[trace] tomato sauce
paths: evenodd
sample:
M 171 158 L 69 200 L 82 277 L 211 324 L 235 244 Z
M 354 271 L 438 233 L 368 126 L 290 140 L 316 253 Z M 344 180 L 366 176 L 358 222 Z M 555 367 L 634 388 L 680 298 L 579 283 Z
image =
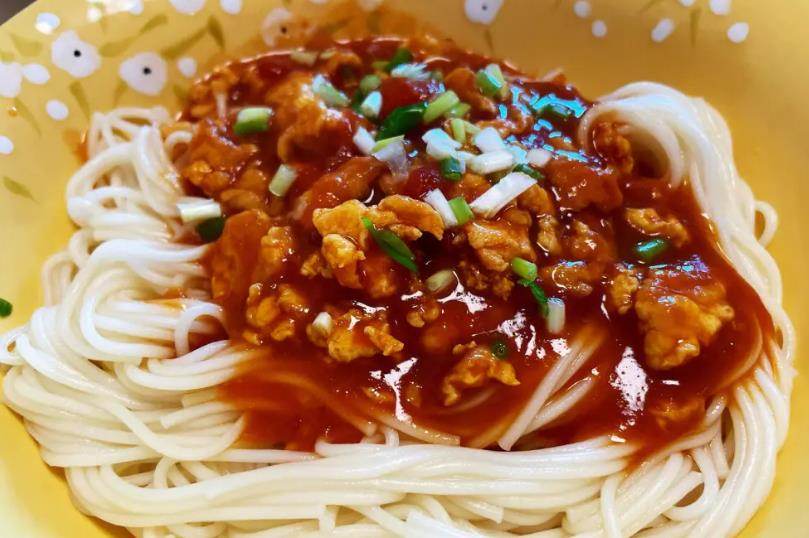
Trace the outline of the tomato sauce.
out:
M 309 309 L 308 321 L 327 307 L 386 313 L 391 335 L 405 345 L 396 357 L 373 356 L 340 363 L 301 333 L 280 342 L 262 340 L 259 357 L 219 390 L 221 399 L 245 411 L 248 423 L 241 442 L 245 445 L 309 450 L 319 437 L 334 442 L 355 442 L 363 437 L 362 425 L 378 424 L 382 417 L 455 436 L 465 445 L 492 448 L 556 361 L 578 343 L 585 329 L 604 338 L 567 386 L 586 380 L 593 386 L 576 407 L 518 442 L 515 450 L 557 445 L 605 434 L 639 445 L 644 455 L 699 427 L 708 401 L 749 370 L 751 353 L 774 335 L 772 320 L 757 295 L 722 254 L 709 221 L 702 214 L 688 186 L 673 190 L 663 180 L 645 176 L 642 163 L 620 177 L 621 205 L 607 209 L 565 207 L 565 193 L 550 189 L 564 234 L 577 218 L 601 233 L 620 261 L 645 267 L 632 248 L 648 237 L 626 223 L 622 211 L 628 207 L 652 208 L 677 218 L 689 232 L 689 243 L 669 250 L 653 262 L 702 271 L 723 285 L 734 315 L 692 361 L 671 370 L 650 369 L 644 358 L 644 337 L 634 310 L 620 316 L 606 307 L 603 289 L 609 278 L 606 272 L 594 283 L 595 290 L 582 298 L 539 278 L 547 293 L 565 300 L 567 321 L 561 334 L 550 334 L 529 289 L 516 285 L 506 300 L 489 288 L 476 291 L 457 279 L 435 295 L 441 314 L 420 328 L 405 321 L 427 291 L 407 289 L 413 276 L 372 243 L 364 267 L 366 282 L 385 274 L 401 291 L 388 297 L 374 298 L 366 290 L 341 286 L 332 278 L 300 275 L 302 261 L 320 248 L 321 238 L 311 226 L 311 212 L 316 208 L 337 206 L 353 175 L 322 183 L 318 180 L 358 155 L 348 132 L 330 136 L 311 149 L 294 153 L 300 176 L 283 201 L 261 191 L 261 209 L 272 218 L 261 226 L 231 210 L 225 234 L 239 238 L 230 271 L 236 291 L 220 302 L 226 313 L 228 335 L 239 342 L 245 330 L 245 303 L 259 257 L 261 239 L 270 224 L 291 226 L 297 249 L 285 261 L 284 270 L 263 284 L 264 293 L 288 284 L 301 293 Z M 473 110 L 470 122 L 514 119 L 521 114 L 532 117 L 527 128 L 509 135 L 505 140 L 529 148 L 545 148 L 589 171 L 609 166 L 603 157 L 578 146 L 575 136 L 579 120 L 592 104 L 564 81 L 535 81 L 507 64 L 501 64 L 510 82 L 510 97 L 497 103 L 492 115 Z M 444 406 L 442 383 L 458 359 L 452 348 L 473 341 L 485 346 L 504 340 L 519 383 L 516 387 L 492 382 L 465 391 L 458 405 Z M 230 64 L 229 69 L 238 81 L 226 91 L 230 109 L 265 103 L 265 95 L 294 71 L 326 69 L 323 60 L 310 68 L 292 61 L 287 53 L 276 52 Z M 476 263 L 475 253 L 453 230 L 439 240 L 426 233 L 412 245 L 421 279 L 469 260 Z M 355 53 L 362 62 L 329 75 L 337 88 L 351 96 L 373 62 L 391 57 L 404 43 L 399 39 L 381 38 L 335 43 L 334 48 Z M 421 154 L 420 137 L 428 127 L 419 127 L 406 135 L 416 155 L 400 193 L 417 199 L 436 187 L 450 196 L 458 187 L 442 178 L 437 163 Z M 444 43 L 410 44 L 420 62 L 446 77 L 456 68 L 482 69 L 493 60 Z M 383 96 L 382 119 L 396 107 L 429 100 L 444 90 L 443 81 L 386 78 L 378 88 Z M 270 177 L 280 161 L 276 148 L 283 129 L 274 124 L 268 133 L 248 137 L 258 150 L 250 163 Z M 376 179 L 361 199 L 371 205 L 385 195 Z M 348 109 L 342 114 L 352 129 L 368 121 Z M 563 116 L 535 114 L 535 110 L 559 105 L 569 112 Z M 296 200 L 305 195 L 310 203 L 303 218 L 296 214 Z M 536 248 L 538 266 L 552 263 L 549 255 Z M 184 118 L 198 122 L 191 102 Z M 225 121 L 230 128 L 235 120 L 232 113 Z

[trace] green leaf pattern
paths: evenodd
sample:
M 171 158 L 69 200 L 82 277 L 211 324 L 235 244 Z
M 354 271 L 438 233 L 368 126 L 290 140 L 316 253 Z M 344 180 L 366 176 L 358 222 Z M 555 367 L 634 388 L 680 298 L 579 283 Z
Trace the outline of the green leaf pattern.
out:
M 24 185 L 6 176 L 3 179 L 3 185 L 6 190 L 13 195 L 29 199 L 30 200 L 36 202 L 34 197 L 28 188 Z

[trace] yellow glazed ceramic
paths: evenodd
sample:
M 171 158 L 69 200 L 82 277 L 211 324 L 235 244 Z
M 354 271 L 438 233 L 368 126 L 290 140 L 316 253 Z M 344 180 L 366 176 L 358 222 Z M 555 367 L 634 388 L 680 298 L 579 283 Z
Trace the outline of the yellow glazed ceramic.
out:
M 586 95 L 595 97 L 631 80 L 654 79 L 708 99 L 726 116 L 733 130 L 738 165 L 759 197 L 772 202 L 781 215 L 781 227 L 772 248 L 784 274 L 786 307 L 799 330 L 798 371 L 809 372 L 805 341 L 809 333 L 809 286 L 806 281 L 809 246 L 809 182 L 806 177 L 809 112 L 805 104 L 809 81 L 809 50 L 805 38 L 809 1 L 629 0 L 355 0 L 212 0 L 40 0 L 0 29 L 0 296 L 15 304 L 12 317 L 0 321 L 0 332 L 24 322 L 41 300 L 39 270 L 46 257 L 64 246 L 71 232 L 63 195 L 66 180 L 79 164 L 81 134 L 93 110 L 129 104 L 178 107 L 192 79 L 225 58 L 259 51 L 269 43 L 286 44 L 316 32 L 340 35 L 386 32 L 442 32 L 470 47 L 510 59 L 522 68 L 539 73 L 561 66 Z M 124 533 L 77 513 L 60 474 L 47 469 L 18 419 L 5 408 L 0 409 L 0 537 L 99 537 Z M 768 501 L 747 529 L 745 537 L 809 537 L 809 459 L 805 451 L 809 443 L 809 384 L 805 375 L 796 378 L 791 433 L 780 456 L 775 487 Z

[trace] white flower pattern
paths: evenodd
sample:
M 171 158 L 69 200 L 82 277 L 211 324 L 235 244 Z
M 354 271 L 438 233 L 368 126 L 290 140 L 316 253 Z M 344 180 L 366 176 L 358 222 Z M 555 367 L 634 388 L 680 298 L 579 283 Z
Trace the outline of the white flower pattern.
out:
M 264 41 L 268 46 L 272 46 L 276 44 L 277 40 L 281 37 L 289 34 L 289 24 L 293 21 L 293 16 L 291 12 L 285 8 L 279 7 L 270 11 L 263 21 L 261 28 L 261 34 Z
M 191 78 L 196 74 L 198 66 L 197 62 L 194 58 L 188 57 L 183 57 L 177 60 L 177 65 L 178 69 L 181 73 L 181 74 L 187 78 Z
M 465 0 L 465 13 L 468 19 L 473 22 L 486 25 L 492 24 L 503 4 L 503 0 Z
M 14 148 L 14 144 L 8 137 L 4 136 L 0 136 L 0 155 L 8 155 L 12 153 Z
M 47 83 L 50 79 L 50 74 L 47 68 L 40 64 L 32 63 L 22 67 L 22 74 L 27 81 L 33 84 L 41 85 Z
M 199 12 L 204 6 L 207 0 L 169 0 L 173 7 L 179 12 L 183 14 L 189 15 L 193 15 Z
M 7 98 L 14 98 L 19 95 L 23 78 L 21 65 L 17 63 L 6 63 L 0 62 L 0 96 Z
M 134 55 L 122 62 L 119 68 L 119 74 L 122 80 L 126 82 L 129 87 L 138 92 L 150 96 L 156 96 L 160 94 L 166 85 L 168 69 L 166 63 L 161 56 L 152 52 L 145 52 Z
M 60 26 L 61 22 L 60 18 L 55 14 L 47 12 L 44 12 L 37 15 L 35 27 L 41 34 L 49 35 Z
M 59 100 L 54 99 L 50 100 L 46 103 L 46 112 L 48 116 L 57 121 L 61 121 L 67 118 L 69 114 L 69 110 L 66 104 Z
M 242 8 L 242 0 L 220 0 L 220 6 L 224 12 L 235 15 L 241 12 Z
M 373 11 L 379 8 L 384 2 L 384 0 L 357 0 L 358 6 L 363 10 L 368 12 Z
M 81 40 L 75 31 L 68 31 L 61 34 L 51 45 L 51 60 L 58 67 L 76 78 L 85 78 L 96 72 L 101 67 L 101 59 L 96 47 Z

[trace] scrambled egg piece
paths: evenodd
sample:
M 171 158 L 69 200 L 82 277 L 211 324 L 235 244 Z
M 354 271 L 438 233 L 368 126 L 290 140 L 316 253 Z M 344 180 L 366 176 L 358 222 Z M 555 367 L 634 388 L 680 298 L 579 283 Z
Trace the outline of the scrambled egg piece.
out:
M 596 124 L 592 132 L 594 149 L 603 157 L 615 165 L 622 173 L 630 173 L 634 168 L 635 162 L 631 144 L 627 138 L 620 132 L 620 128 L 614 123 L 610 122 Z
M 264 294 L 264 285 L 257 283 L 250 286 L 246 306 L 245 316 L 248 327 L 243 334 L 246 340 L 256 345 L 260 345 L 269 338 L 279 342 L 295 336 L 297 328 L 308 315 L 310 310 L 307 301 L 299 291 L 289 284 L 280 284 L 274 292 Z
M 442 380 L 442 391 L 444 395 L 444 406 L 452 406 L 459 401 L 463 390 L 470 388 L 478 388 L 483 386 L 490 380 L 495 380 L 507 386 L 515 386 L 521 384 L 516 376 L 516 372 L 512 364 L 506 360 L 497 359 L 487 347 L 478 345 L 473 341 L 468 344 L 454 346 L 453 355 L 464 355 L 453 367 L 449 374 Z
M 506 271 L 510 266 L 511 260 L 517 256 L 530 260 L 536 259 L 529 236 L 531 221 L 530 213 L 515 208 L 511 208 L 504 211 L 500 219 L 496 220 L 477 219 L 465 225 L 464 229 L 467 235 L 469 245 L 475 250 L 482 265 L 487 269 L 493 271 Z
M 625 314 L 631 310 L 634 304 L 634 296 L 640 286 L 640 282 L 642 277 L 642 269 L 635 267 L 631 267 L 620 263 L 616 268 L 617 272 L 612 278 L 609 283 L 606 290 L 606 304 L 608 309 L 621 315 Z
M 326 348 L 330 357 L 339 362 L 349 362 L 364 357 L 371 357 L 381 354 L 385 356 L 394 356 L 404 348 L 404 344 L 390 334 L 390 326 L 386 319 L 385 313 L 370 314 L 354 308 L 336 317 L 333 321 L 333 328 L 327 336 L 323 334 L 310 324 L 306 331 L 311 342 L 317 346 Z
M 676 247 L 680 247 L 689 241 L 689 237 L 688 232 L 684 225 L 674 216 L 669 216 L 665 218 L 661 217 L 655 209 L 649 208 L 629 208 L 625 210 L 625 219 L 634 228 L 648 236 L 661 236 L 671 241 Z
M 723 285 L 711 277 L 707 268 L 697 257 L 680 265 L 671 265 L 651 270 L 643 281 L 636 295 L 635 310 L 638 316 L 641 331 L 645 333 L 644 346 L 646 363 L 654 369 L 665 370 L 681 366 L 699 355 L 702 346 L 709 345 L 724 323 L 734 319 L 734 310 L 726 301 L 726 293 Z

